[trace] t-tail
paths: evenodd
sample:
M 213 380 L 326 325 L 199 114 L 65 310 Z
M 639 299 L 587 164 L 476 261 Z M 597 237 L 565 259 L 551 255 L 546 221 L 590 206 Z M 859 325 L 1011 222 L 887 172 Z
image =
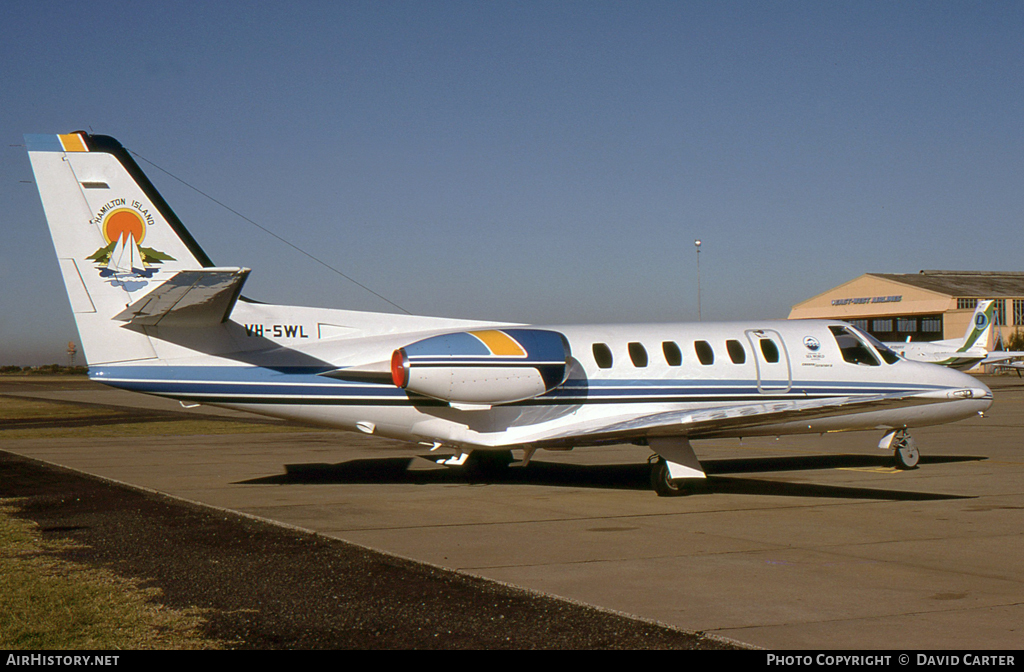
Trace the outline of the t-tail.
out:
M 962 345 L 958 348 L 957 352 L 966 352 L 976 345 L 986 349 L 994 317 L 995 305 L 994 300 L 979 301 L 970 323 L 967 328 Z
M 237 297 L 248 269 L 217 269 L 192 237 L 127 151 L 114 138 L 78 132 L 64 135 L 25 135 L 27 150 L 88 365 L 96 365 L 154 359 L 158 354 L 144 327 L 156 324 L 199 324 L 223 321 Z

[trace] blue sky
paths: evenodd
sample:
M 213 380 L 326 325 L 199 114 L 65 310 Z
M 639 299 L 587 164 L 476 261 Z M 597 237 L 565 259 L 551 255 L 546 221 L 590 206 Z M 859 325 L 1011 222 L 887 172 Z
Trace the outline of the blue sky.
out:
M 114 136 L 130 149 L 415 313 L 541 323 L 693 320 L 697 317 L 695 238 L 700 238 L 703 319 L 785 318 L 793 304 L 866 272 L 915 272 L 921 269 L 1020 270 L 1024 184 L 1024 4 L 1001 2 L 426 2 L 4 2 L 0 191 L 0 365 L 62 362 L 67 341 L 77 339 L 21 136 L 83 129 Z M 264 301 L 386 311 L 391 307 L 148 165 L 139 161 L 216 264 L 253 267 L 245 294 Z

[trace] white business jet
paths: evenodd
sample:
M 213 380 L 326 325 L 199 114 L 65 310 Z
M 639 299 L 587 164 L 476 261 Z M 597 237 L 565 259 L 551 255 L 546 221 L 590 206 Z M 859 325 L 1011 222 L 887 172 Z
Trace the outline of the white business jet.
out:
M 964 419 L 984 412 L 992 402 L 992 391 L 969 375 L 943 367 L 906 361 L 867 334 L 842 322 L 825 320 L 679 324 L 561 325 L 541 326 L 261 304 L 239 296 L 250 269 L 217 267 L 211 262 L 127 152 L 114 138 L 78 132 L 64 135 L 26 135 L 27 148 L 92 379 L 122 389 L 224 407 L 453 449 L 452 465 L 499 455 L 506 464 L 513 448 L 522 449 L 525 465 L 537 449 L 566 450 L 576 447 L 625 442 L 651 447 L 653 488 L 661 495 L 685 494 L 706 476 L 690 444 L 694 439 L 871 430 L 883 433 L 879 447 L 892 450 L 899 467 L 914 467 L 920 455 L 908 429 Z
M 906 359 L 942 365 L 963 370 L 968 370 L 978 365 L 989 364 L 1013 368 L 1012 360 L 1024 358 L 1024 351 L 988 351 L 986 346 L 994 320 L 995 302 L 991 300 L 978 301 L 975 311 L 962 339 L 912 342 L 888 342 L 884 344 Z

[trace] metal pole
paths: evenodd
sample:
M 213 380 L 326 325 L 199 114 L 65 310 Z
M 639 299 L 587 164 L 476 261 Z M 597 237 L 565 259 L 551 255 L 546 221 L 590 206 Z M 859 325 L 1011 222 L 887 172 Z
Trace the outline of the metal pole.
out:
M 697 273 L 698 295 L 698 321 L 702 321 L 701 306 L 701 288 L 700 273 L 699 258 L 701 243 L 702 242 L 698 239 L 694 241 L 696 249 L 697 257 Z

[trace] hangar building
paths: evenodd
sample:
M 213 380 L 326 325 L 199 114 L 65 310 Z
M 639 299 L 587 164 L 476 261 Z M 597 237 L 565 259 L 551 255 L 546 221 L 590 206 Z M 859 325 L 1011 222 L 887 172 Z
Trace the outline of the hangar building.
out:
M 818 318 L 841 319 L 852 323 L 883 341 L 906 341 L 908 336 L 915 341 L 927 341 L 962 338 L 978 301 L 989 298 L 996 301 L 994 323 L 987 349 L 995 349 L 1018 331 L 1024 332 L 1024 273 L 923 270 L 916 274 L 867 273 L 793 306 L 789 319 Z

